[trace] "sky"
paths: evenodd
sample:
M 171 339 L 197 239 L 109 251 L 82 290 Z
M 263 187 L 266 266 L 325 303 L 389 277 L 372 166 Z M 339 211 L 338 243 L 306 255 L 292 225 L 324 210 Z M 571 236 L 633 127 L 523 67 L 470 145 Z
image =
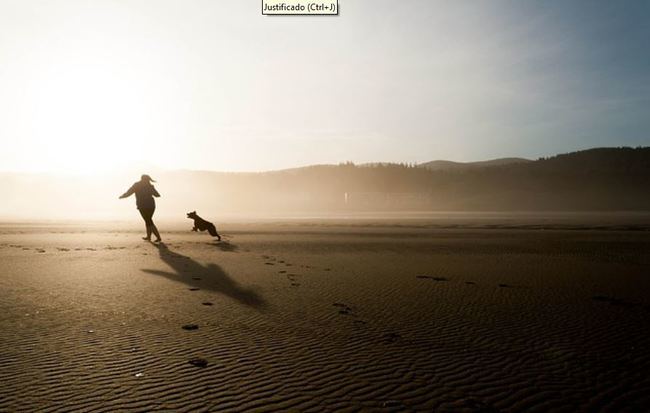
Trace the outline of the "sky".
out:
M 103 173 L 130 167 L 232 171 L 261 171 L 315 164 L 351 162 L 424 162 L 436 159 L 471 161 L 513 156 L 532 158 L 600 146 L 650 146 L 650 1 L 432 1 L 339 0 L 340 16 L 262 16 L 260 0 L 83 0 L 0 0 L 0 171 Z

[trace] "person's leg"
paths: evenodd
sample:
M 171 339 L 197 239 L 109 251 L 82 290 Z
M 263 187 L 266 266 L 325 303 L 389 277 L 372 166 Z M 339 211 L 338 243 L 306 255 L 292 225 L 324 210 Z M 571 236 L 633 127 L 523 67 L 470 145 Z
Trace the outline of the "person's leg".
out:
M 152 218 L 155 210 L 151 210 L 151 215 L 150 217 L 151 225 L 150 227 L 153 233 L 156 237 L 156 242 L 160 242 L 161 241 L 161 237 L 157 228 L 153 222 Z
M 157 229 L 157 228 L 154 223 L 154 225 L 150 228 L 152 229 L 153 233 L 156 237 L 156 242 L 160 242 L 162 240 L 158 230 Z
M 153 224 L 152 220 L 153 210 L 145 209 L 139 209 L 140 213 L 142 217 L 145 222 L 146 230 L 146 235 L 147 236 L 142 239 L 149 241 L 151 240 L 152 228 Z

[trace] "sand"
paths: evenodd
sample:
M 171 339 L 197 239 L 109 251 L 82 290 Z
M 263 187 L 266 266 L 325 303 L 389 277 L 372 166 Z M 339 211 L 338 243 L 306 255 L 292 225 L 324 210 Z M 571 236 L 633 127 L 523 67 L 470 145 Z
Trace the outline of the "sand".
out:
M 166 244 L 159 246 L 140 240 L 140 232 L 115 225 L 0 225 L 0 411 L 389 411 L 641 411 L 650 406 L 650 332 L 647 321 L 650 315 L 650 237 L 644 227 L 626 231 L 617 226 L 597 229 L 577 226 L 484 226 L 396 225 L 383 222 L 311 223 L 304 220 L 295 223 L 223 225 L 226 242 L 213 243 L 208 235 L 187 232 L 187 223 L 163 232 Z

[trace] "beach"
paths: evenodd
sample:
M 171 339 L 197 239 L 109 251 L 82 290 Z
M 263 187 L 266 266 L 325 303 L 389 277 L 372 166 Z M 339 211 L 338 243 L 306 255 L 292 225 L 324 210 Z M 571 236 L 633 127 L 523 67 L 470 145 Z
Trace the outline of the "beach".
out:
M 225 240 L 218 243 L 205 233 L 191 233 L 187 222 L 161 229 L 165 243 L 158 245 L 141 240 L 139 226 L 73 223 L 0 224 L 0 383 L 0 411 L 439 411 L 443 412 L 510 411 L 641 411 L 650 404 L 650 333 L 647 322 L 650 312 L 650 242 L 647 225 L 613 224 L 604 225 L 495 223 L 432 224 L 422 220 L 404 224 L 373 220 L 328 222 L 301 220 L 219 226 Z

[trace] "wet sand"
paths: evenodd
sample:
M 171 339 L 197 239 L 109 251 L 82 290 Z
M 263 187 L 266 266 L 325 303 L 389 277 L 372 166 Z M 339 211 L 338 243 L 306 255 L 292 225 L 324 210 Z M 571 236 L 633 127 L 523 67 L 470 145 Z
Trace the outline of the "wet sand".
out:
M 650 405 L 650 328 L 650 239 L 647 228 L 621 226 L 597 227 L 538 225 L 389 225 L 385 222 L 297 223 L 223 226 L 226 242 L 213 243 L 208 235 L 179 230 L 165 233 L 162 247 L 140 240 L 140 232 L 126 228 L 72 225 L 0 225 L 0 383 L 0 411 L 279 411 L 403 411 L 641 411 Z

